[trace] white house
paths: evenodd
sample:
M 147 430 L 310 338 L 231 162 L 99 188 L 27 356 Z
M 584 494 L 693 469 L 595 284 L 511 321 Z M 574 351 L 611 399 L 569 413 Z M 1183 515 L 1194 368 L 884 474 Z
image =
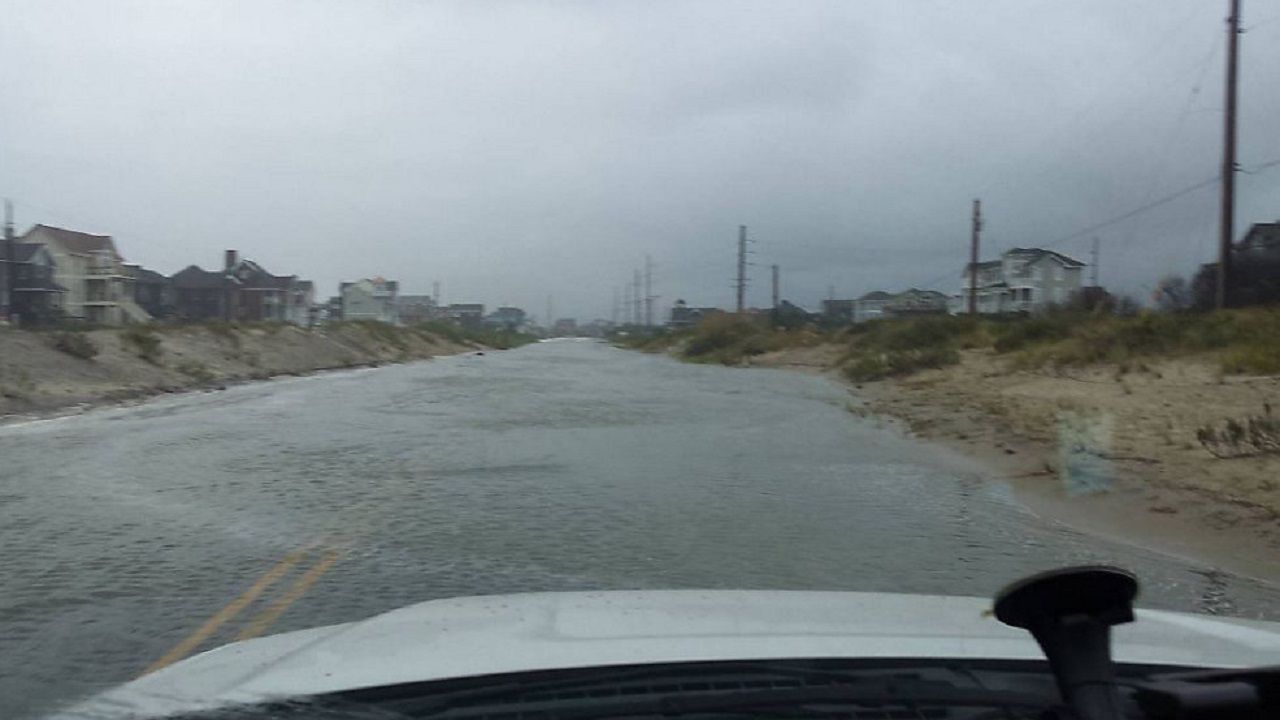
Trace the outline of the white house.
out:
M 1014 248 L 1004 253 L 999 260 L 978 263 L 976 292 L 971 284 L 970 269 L 967 265 L 962 275 L 961 291 L 950 306 L 953 313 L 967 313 L 969 296 L 976 295 L 977 309 L 980 313 L 1036 312 L 1054 305 L 1066 304 L 1081 288 L 1084 263 L 1056 252 L 1034 248 Z
M 885 316 L 885 305 L 893 296 L 883 291 L 872 291 L 861 296 L 853 302 L 853 321 L 859 323 L 880 318 Z
M 398 282 L 376 277 L 353 282 L 341 283 L 340 290 L 342 319 L 347 320 L 374 320 L 393 324 L 399 322 L 397 301 L 398 289 Z
M 148 322 L 152 317 L 136 303 L 134 297 L 134 278 L 127 270 L 112 238 L 38 224 L 34 226 L 21 238 L 21 242 L 43 245 L 54 260 L 54 283 L 66 289 L 61 306 L 68 318 L 104 325 L 119 325 L 131 322 Z

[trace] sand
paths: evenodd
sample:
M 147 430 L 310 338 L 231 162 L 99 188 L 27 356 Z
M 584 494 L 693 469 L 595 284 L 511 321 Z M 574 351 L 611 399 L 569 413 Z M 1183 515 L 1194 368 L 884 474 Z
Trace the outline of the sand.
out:
M 991 351 L 966 351 L 959 365 L 903 378 L 852 385 L 831 370 L 841 351 L 835 346 L 818 346 L 752 357 L 751 365 L 824 373 L 849 386 L 856 411 L 898 418 L 906 432 L 951 447 L 982 461 L 994 478 L 1011 483 L 1026 506 L 1045 517 L 1094 534 L 1116 538 L 1214 565 L 1222 570 L 1280 583 L 1280 454 L 1223 459 L 1212 455 L 1195 437 L 1198 427 L 1266 413 L 1268 407 L 1280 407 L 1280 377 L 1223 376 L 1209 359 L 1176 359 L 1128 372 L 1107 365 L 1056 373 L 1015 371 Z

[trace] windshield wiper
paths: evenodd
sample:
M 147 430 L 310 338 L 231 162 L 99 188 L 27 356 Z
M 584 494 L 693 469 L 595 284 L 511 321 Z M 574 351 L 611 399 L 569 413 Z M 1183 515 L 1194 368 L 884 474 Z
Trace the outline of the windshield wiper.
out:
M 1006 691 L 958 687 L 948 682 L 905 679 L 877 679 L 852 683 L 774 689 L 661 693 L 599 697 L 565 698 L 509 703 L 497 702 L 460 706 L 455 704 L 437 705 L 435 709 L 419 708 L 411 714 L 418 717 L 461 718 L 499 713 L 517 706 L 521 714 L 560 718 L 602 718 L 618 716 L 676 716 L 748 710 L 757 713 L 815 705 L 864 706 L 882 709 L 887 707 L 908 709 L 969 707 L 1045 709 L 1054 703 L 1042 695 Z

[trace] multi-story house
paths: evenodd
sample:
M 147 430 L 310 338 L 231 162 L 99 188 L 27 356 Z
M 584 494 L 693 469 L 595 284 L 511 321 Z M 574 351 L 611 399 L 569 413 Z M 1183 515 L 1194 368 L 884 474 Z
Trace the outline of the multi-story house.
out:
M 845 322 L 854 322 L 854 310 L 856 301 L 851 299 L 840 299 L 830 298 L 821 301 L 821 313 L 828 321 Z
M 970 295 L 976 297 L 977 310 L 981 313 L 1002 313 L 1035 312 L 1069 302 L 1081 289 L 1084 263 L 1057 252 L 1034 248 L 1014 248 L 1002 254 L 999 260 L 978 263 L 976 267 L 977 283 L 973 287 L 968 266 L 963 272 L 961 291 L 951 304 L 951 312 L 967 312 Z
M 11 322 L 26 326 L 45 324 L 58 321 L 63 317 L 62 299 L 67 290 L 55 281 L 55 270 L 53 257 L 45 245 L 13 242 L 9 247 L 9 266 L 10 294 L 9 317 Z
M 527 316 L 524 310 L 517 307 L 503 306 L 498 308 L 487 316 L 486 321 L 490 325 L 511 331 L 517 331 L 525 324 Z
M 478 303 L 456 303 L 448 306 L 445 311 L 446 318 L 462 326 L 477 329 L 482 327 L 485 314 L 485 305 Z
M 226 250 L 223 271 L 206 271 L 194 264 L 170 277 L 173 291 L 175 314 L 181 320 L 194 321 L 218 319 L 233 321 L 276 321 L 307 325 L 312 321 L 312 307 L 314 299 L 314 287 L 311 281 L 301 280 L 296 276 L 275 276 L 253 261 L 239 258 L 236 250 Z
M 683 328 L 696 326 L 704 318 L 724 312 L 720 309 L 712 307 L 690 307 L 682 298 L 675 302 L 670 312 L 668 326 L 674 328 Z
M 948 310 L 948 297 L 943 293 L 937 291 L 912 288 L 903 292 L 886 297 L 880 307 L 882 314 L 887 317 L 901 317 L 926 314 L 945 314 Z
M 67 290 L 63 298 L 63 311 L 67 318 L 103 325 L 118 325 L 130 322 L 146 322 L 152 318 L 134 300 L 133 279 L 124 266 L 123 260 L 110 236 L 91 234 L 38 224 L 33 227 L 21 238 L 21 242 L 39 244 L 47 248 L 54 262 L 54 282 Z
M 174 315 L 179 320 L 192 322 L 214 320 L 230 320 L 229 308 L 230 292 L 229 283 L 224 272 L 210 271 L 205 270 L 196 265 L 191 265 L 169 277 L 174 298 Z
M 168 319 L 173 315 L 174 309 L 173 289 L 170 279 L 158 272 L 135 265 L 125 264 L 125 271 L 133 278 L 134 301 L 155 319 Z
M 437 303 L 432 295 L 398 295 L 397 300 L 397 314 L 400 322 L 407 325 L 415 325 L 437 319 L 438 315 Z
M 339 288 L 342 305 L 342 316 L 344 320 L 366 320 L 384 322 L 394 324 L 399 322 L 398 289 L 398 282 L 387 280 L 381 277 L 375 277 L 352 282 L 341 283 Z

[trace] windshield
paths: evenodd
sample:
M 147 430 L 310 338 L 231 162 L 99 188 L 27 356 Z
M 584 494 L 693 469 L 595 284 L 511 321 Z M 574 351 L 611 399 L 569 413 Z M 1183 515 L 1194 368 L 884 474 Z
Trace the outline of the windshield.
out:
M 5 208 L 0 274 L 0 715 L 36 718 L 140 678 L 220 699 L 244 690 L 338 692 L 374 684 L 395 664 L 342 663 L 357 645 L 373 658 L 429 641 L 410 624 L 378 636 L 357 626 L 309 646 L 278 634 L 360 621 L 427 601 L 536 591 L 827 591 L 987 598 L 1014 579 L 1051 568 L 1106 562 L 1140 578 L 1139 607 L 1253 621 L 1280 621 L 1280 146 L 1280 4 L 1193 0 L 981 2 L 445 2 L 14 0 L 0 16 L 0 198 Z M 654 661 L 736 661 L 731 642 L 699 656 L 690 633 L 847 638 L 813 657 L 859 657 L 874 629 L 807 616 L 738 616 L 762 596 L 699 608 L 700 618 L 738 618 L 713 628 L 652 620 Z M 1183 666 L 1245 664 L 1273 642 L 1244 632 L 1139 614 L 1154 649 L 1134 662 Z M 540 631 L 596 640 L 584 662 L 627 661 L 638 640 L 605 608 L 566 614 Z M 927 655 L 954 628 L 952 617 L 903 601 L 901 658 Z M 181 662 L 232 643 L 266 638 L 252 664 L 228 650 L 217 683 Z M 1011 641 L 964 652 L 1021 660 L 1037 646 L 988 617 L 972 632 Z M 544 647 L 526 667 L 499 667 L 500 653 L 466 665 L 468 674 L 564 669 Z M 295 685 L 284 659 L 323 668 L 324 683 Z

